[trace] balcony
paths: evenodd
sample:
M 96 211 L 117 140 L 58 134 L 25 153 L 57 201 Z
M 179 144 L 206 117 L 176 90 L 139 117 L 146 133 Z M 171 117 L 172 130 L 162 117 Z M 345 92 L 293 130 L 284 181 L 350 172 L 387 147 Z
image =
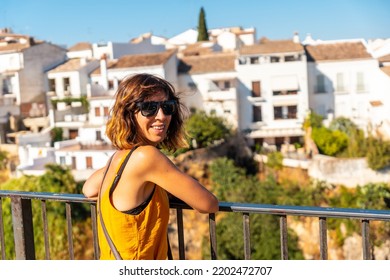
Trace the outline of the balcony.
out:
M 318 220 L 320 259 L 324 260 L 328 259 L 327 222 L 328 218 L 343 219 L 353 219 L 359 221 L 361 226 L 362 245 L 362 260 L 373 260 L 371 249 L 372 245 L 370 239 L 370 222 L 375 221 L 390 222 L 390 211 L 382 210 L 372 210 L 335 208 L 291 206 L 221 202 L 218 214 L 208 214 L 208 224 L 210 255 L 211 260 L 218 260 L 216 226 L 217 228 L 216 216 L 232 213 L 239 213 L 242 217 L 242 225 L 244 250 L 243 255 L 246 260 L 251 259 L 251 253 L 250 218 L 256 215 L 273 215 L 279 217 L 279 232 L 273 233 L 280 236 L 280 260 L 287 260 L 289 255 L 288 249 L 287 222 L 287 217 L 309 217 Z M 70 194 L 27 192 L 0 190 L 0 243 L 1 259 L 7 260 L 5 250 L 4 217 L 3 203 L 6 199 L 10 200 L 11 208 L 12 224 L 14 235 L 15 258 L 19 260 L 36 259 L 34 240 L 34 226 L 32 220 L 33 215 L 32 208 L 32 201 L 40 201 L 45 258 L 50 260 L 50 244 L 48 227 L 47 208 L 48 202 L 56 202 L 61 204 L 65 207 L 66 219 L 66 227 L 64 231 L 67 235 L 68 252 L 63 252 L 68 259 L 75 259 L 74 245 L 75 235 L 72 225 L 73 221 L 72 210 L 78 204 L 87 204 L 90 208 L 92 235 L 93 242 L 88 249 L 88 243 L 83 250 L 93 249 L 94 259 L 98 259 L 99 251 L 97 240 L 96 203 L 80 194 Z M 186 204 L 171 200 L 170 205 L 176 216 L 177 232 L 174 236 L 170 235 L 170 240 L 177 239 L 178 248 L 174 253 L 180 261 L 186 259 L 184 232 L 183 210 L 192 211 Z
M 211 90 L 211 89 L 205 94 L 204 99 L 206 101 L 228 101 L 233 100 L 233 101 L 237 100 L 237 92 L 236 88 L 228 88 L 230 89 L 222 90 L 214 90 L 216 89 Z

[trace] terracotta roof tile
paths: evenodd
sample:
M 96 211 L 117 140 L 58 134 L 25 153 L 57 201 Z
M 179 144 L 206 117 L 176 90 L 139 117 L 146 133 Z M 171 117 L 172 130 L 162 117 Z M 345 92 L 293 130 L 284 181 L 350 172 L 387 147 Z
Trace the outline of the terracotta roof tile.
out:
M 80 42 L 76 44 L 69 48 L 68 51 L 79 51 L 88 50 L 92 50 L 92 45 L 88 42 Z
M 72 71 L 76 71 L 83 67 L 84 65 L 81 64 L 81 59 L 77 58 L 73 58 L 75 59 L 70 59 L 64 63 L 55 68 L 50 71 L 49 72 L 49 73 L 68 72 Z
M 378 100 L 374 100 L 369 102 L 371 106 L 376 107 L 382 106 L 383 105 L 382 101 Z
M 213 52 L 212 46 L 209 46 L 209 45 L 205 47 L 202 42 L 199 42 L 189 45 L 183 50 L 181 52 L 184 56 L 199 55 L 209 54 Z
M 252 45 L 242 46 L 240 50 L 240 54 L 246 55 L 255 54 L 263 54 L 276 53 L 297 52 L 303 52 L 304 50 L 303 46 L 299 43 L 295 43 L 291 40 L 275 40 L 271 41 L 269 40 L 265 40 L 261 43 Z
M 373 57 L 367 52 L 366 47 L 360 42 L 347 42 L 343 43 L 325 44 L 315 45 L 311 45 L 305 46 L 308 54 L 308 60 L 315 61 L 345 60 L 360 59 L 368 59 Z
M 113 59 L 115 60 L 107 60 L 107 67 L 108 69 L 112 67 L 117 61 L 117 59 Z M 100 75 L 101 73 L 101 69 L 99 65 L 92 73 L 91 71 L 91 75 Z
M 161 53 L 146 54 L 128 55 L 119 58 L 116 63 L 115 63 L 108 67 L 110 69 L 127 68 L 136 67 L 153 66 L 158 65 L 162 65 L 167 62 L 167 60 L 177 51 L 173 50 L 169 50 Z
M 214 54 L 210 55 L 194 56 L 185 57 L 181 58 L 179 64 L 179 72 L 182 73 L 197 74 L 201 73 L 220 72 L 235 71 L 235 60 L 236 56 L 233 54 Z
M 389 76 L 390 76 L 390 66 L 384 66 L 380 68 L 383 72 Z
M 383 56 L 378 58 L 379 62 L 383 62 L 381 63 L 386 62 L 390 62 L 390 54 Z

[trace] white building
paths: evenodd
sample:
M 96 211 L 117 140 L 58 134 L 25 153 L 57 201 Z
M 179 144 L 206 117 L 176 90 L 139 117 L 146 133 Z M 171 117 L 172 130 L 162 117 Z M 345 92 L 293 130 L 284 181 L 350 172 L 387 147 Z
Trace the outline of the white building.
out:
M 383 121 L 390 118 L 388 103 L 390 90 L 388 76 L 380 69 L 378 60 L 372 57 L 366 47 L 365 41 L 361 40 L 347 41 L 334 41 L 318 43 L 306 46 L 308 57 L 308 66 L 309 80 L 308 78 L 310 108 L 330 121 L 334 118 L 341 117 L 349 118 L 362 129 L 367 132 L 372 128 L 377 126 Z
M 43 117 L 47 115 L 46 100 L 45 94 L 47 87 L 47 81 L 45 77 L 45 71 L 64 62 L 66 58 L 66 50 L 56 45 L 51 44 L 44 41 L 35 41 L 34 38 L 24 35 L 0 32 L 0 82 L 1 86 L 0 103 L 0 142 L 5 142 L 5 134 L 10 131 L 5 131 L 5 126 L 8 120 L 7 117 L 11 115 L 18 118 L 35 117 Z
M 286 143 L 302 142 L 303 131 L 302 124 L 310 109 L 329 119 L 340 116 L 350 118 L 362 128 L 373 127 L 377 135 L 390 137 L 390 59 L 387 53 L 386 41 L 373 44 L 368 48 L 363 40 L 336 41 L 328 42 L 308 38 L 301 44 L 297 33 L 291 40 L 263 40 L 255 44 L 255 30 L 238 28 L 209 29 L 210 42 L 196 42 L 197 31 L 191 29 L 170 39 L 144 34 L 126 43 L 109 43 L 99 44 L 79 43 L 68 50 L 66 61 L 64 49 L 43 42 L 42 51 L 35 45 L 39 67 L 47 70 L 41 73 L 43 86 L 49 100 L 51 127 L 62 128 L 64 141 L 55 143 L 55 147 L 50 147 L 49 128 L 38 133 L 41 127 L 35 129 L 35 133 L 14 135 L 23 146 L 19 149 L 22 164 L 19 169 L 27 174 L 44 173 L 43 165 L 48 162 L 69 165 L 77 180 L 84 180 L 95 170 L 104 166 L 114 150 L 105 135 L 105 125 L 114 101 L 114 95 L 121 81 L 129 75 L 145 72 L 158 75 L 170 81 L 181 95 L 184 102 L 189 108 L 195 108 L 224 117 L 234 128 L 245 133 L 252 144 L 281 146 Z M 21 81 L 25 81 L 30 87 L 35 86 L 30 80 L 20 79 L 25 70 L 21 57 L 28 57 L 33 60 L 31 46 L 10 53 L 1 51 L 3 46 L 0 40 L 0 60 L 15 66 L 6 68 L 0 63 L 0 73 L 3 91 L 0 115 L 4 112 L 3 108 L 11 109 L 16 104 L 16 112 L 21 112 L 16 93 L 21 91 Z M 48 51 L 44 54 L 54 60 L 58 58 L 58 63 L 51 64 L 41 57 L 43 50 Z M 28 107 L 30 115 L 39 112 L 40 108 L 37 103 Z M 27 71 L 34 71 L 30 65 Z
M 256 32 L 255 28 L 248 28 L 244 29 L 240 27 L 232 27 L 228 28 L 224 28 L 208 29 L 209 41 L 219 45 L 223 51 L 228 51 L 236 50 L 244 45 L 251 45 L 255 43 L 256 37 Z M 177 48 L 181 50 L 185 49 L 188 45 L 197 44 L 198 31 L 194 29 L 189 29 L 169 39 L 168 39 L 166 44 L 167 48 Z
M 239 124 L 239 116 L 240 112 L 238 110 L 239 98 L 237 90 L 238 82 L 234 64 L 236 56 L 232 53 L 211 53 L 211 54 L 196 56 L 187 56 L 180 58 L 179 71 L 179 91 L 183 93 L 183 100 L 187 107 L 202 110 L 209 114 L 214 113 L 218 116 L 225 118 L 234 128 L 240 129 Z
M 238 88 L 240 96 L 245 97 L 239 108 L 240 114 L 239 119 L 241 128 L 249 133 L 246 135 L 259 145 L 267 144 L 280 146 L 285 143 L 302 142 L 301 138 L 303 134 L 302 125 L 309 107 L 308 100 L 306 55 L 303 46 L 299 43 L 299 39 L 296 34 L 292 40 L 279 40 L 271 41 L 264 38 L 259 44 L 244 46 L 240 49 L 236 65 L 236 70 L 240 83 Z

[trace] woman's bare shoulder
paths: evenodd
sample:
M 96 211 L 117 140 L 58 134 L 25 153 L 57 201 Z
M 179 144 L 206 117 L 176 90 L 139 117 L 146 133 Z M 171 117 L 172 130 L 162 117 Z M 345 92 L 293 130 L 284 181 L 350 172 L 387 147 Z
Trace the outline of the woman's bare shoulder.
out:
M 133 157 L 141 160 L 142 159 L 146 159 L 163 157 L 165 158 L 166 156 L 157 148 L 153 146 L 149 145 L 144 145 L 146 146 L 141 146 L 136 149 L 133 153 Z

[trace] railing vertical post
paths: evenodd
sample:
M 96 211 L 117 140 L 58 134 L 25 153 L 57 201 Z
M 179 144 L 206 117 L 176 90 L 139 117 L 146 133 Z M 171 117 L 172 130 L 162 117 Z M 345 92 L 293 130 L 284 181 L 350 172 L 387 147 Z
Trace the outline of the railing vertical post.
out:
M 1 259 L 4 260 L 6 259 L 5 249 L 4 226 L 3 218 L 2 207 L 2 199 L 0 196 L 0 241 L 1 257 L 2 255 Z
M 243 213 L 243 221 L 244 239 L 244 254 L 245 260 L 249 260 L 251 259 L 250 240 L 250 234 L 249 217 L 249 213 Z
M 288 243 L 287 224 L 287 218 L 284 214 L 283 216 L 280 216 L 280 234 L 281 252 L 281 256 L 282 260 L 288 260 L 288 247 L 287 243 Z
M 178 208 L 177 211 L 177 223 L 178 239 L 179 255 L 179 259 L 181 260 L 185 260 L 185 254 L 184 235 L 184 231 L 183 214 L 183 210 Z
M 215 213 L 210 213 L 209 216 L 210 237 L 210 242 L 211 258 L 212 260 L 216 260 L 217 258 L 217 249 L 216 232 L 216 228 Z
M 71 207 L 71 206 L 69 202 L 66 202 L 66 214 L 67 226 L 68 244 L 69 252 L 69 256 L 71 260 L 74 260 L 74 252 L 73 239 L 72 226 Z
M 16 259 L 19 260 L 35 260 L 35 251 L 34 238 L 33 227 L 32 214 L 31 199 L 23 199 L 20 197 L 14 196 L 16 197 L 11 197 L 11 204 L 13 225 L 14 239 Z
M 369 220 L 363 220 L 361 221 L 362 229 L 362 239 L 363 255 L 363 259 L 366 260 L 371 260 L 372 258 L 370 249 L 369 232 Z
M 100 258 L 99 241 L 98 242 L 97 217 L 96 204 L 91 204 L 91 217 L 92 225 L 93 239 L 94 253 L 94 257 L 96 260 Z
M 46 200 L 41 200 L 42 221 L 44 229 L 44 238 L 45 252 L 45 256 L 46 260 L 50 260 L 50 252 L 49 235 L 48 224 L 46 206 Z
M 320 245 L 320 258 L 323 260 L 327 260 L 328 258 L 327 238 L 327 222 L 325 217 L 319 217 L 319 227 Z

